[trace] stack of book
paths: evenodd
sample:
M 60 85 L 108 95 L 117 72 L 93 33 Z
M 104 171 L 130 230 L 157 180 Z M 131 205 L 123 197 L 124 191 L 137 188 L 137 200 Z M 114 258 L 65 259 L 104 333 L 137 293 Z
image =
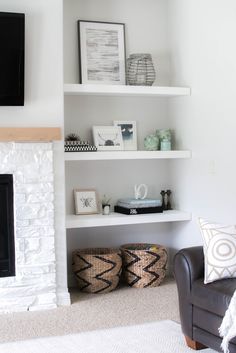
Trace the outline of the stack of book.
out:
M 131 199 L 125 198 L 127 199 L 119 199 L 117 203 L 117 205 L 115 205 L 114 210 L 115 212 L 130 215 L 142 214 L 153 213 L 159 213 L 163 212 L 163 209 L 161 200 L 153 199 Z
M 97 151 L 97 147 L 93 145 L 90 145 L 88 141 L 65 141 L 64 148 L 65 146 L 65 152 L 93 152 Z

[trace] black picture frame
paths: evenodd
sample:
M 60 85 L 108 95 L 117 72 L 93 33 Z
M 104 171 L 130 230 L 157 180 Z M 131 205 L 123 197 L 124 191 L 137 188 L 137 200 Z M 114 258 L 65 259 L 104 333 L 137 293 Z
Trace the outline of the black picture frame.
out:
M 125 23 L 110 22 L 94 21 L 78 20 L 77 24 L 78 26 L 78 42 L 79 64 L 79 83 L 84 84 L 103 84 L 126 85 L 126 59 L 125 36 Z M 88 46 L 88 41 L 91 44 Z

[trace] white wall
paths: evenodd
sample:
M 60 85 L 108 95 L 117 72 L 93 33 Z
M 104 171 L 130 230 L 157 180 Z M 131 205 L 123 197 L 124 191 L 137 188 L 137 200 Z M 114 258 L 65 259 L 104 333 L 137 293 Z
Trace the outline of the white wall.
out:
M 16 126 L 20 127 L 29 126 L 56 126 L 63 127 L 63 63 L 62 40 L 62 0 L 42 0 L 38 1 L 26 0 L 0 0 L 0 7 L 1 11 L 12 12 L 21 12 L 26 14 L 25 23 L 25 105 L 22 107 L 0 107 L 0 126 Z M 54 144 L 55 199 L 56 250 L 58 255 L 57 270 L 58 292 L 62 303 L 64 298 L 68 302 L 67 290 L 65 240 L 64 205 L 64 166 L 62 158 L 63 152 L 63 142 Z
M 61 125 L 63 107 L 62 92 L 62 81 L 63 83 L 62 71 L 62 0 L 42 0 L 38 1 L 26 0 L 0 0 L 0 7 L 1 11 L 12 12 L 21 12 L 26 14 L 25 23 L 25 107 L 0 107 L 0 122 L 1 126 L 56 126 Z
M 172 171 L 173 184 L 177 194 L 178 202 L 182 208 L 193 212 L 193 222 L 181 226 L 177 225 L 173 226 L 173 247 L 178 248 L 202 243 L 195 219 L 200 216 L 214 221 L 235 224 L 236 198 L 236 189 L 235 185 L 236 175 L 235 157 L 236 145 L 235 133 L 236 127 L 235 83 L 236 79 L 236 48 L 235 43 L 236 21 L 236 2 L 232 0 L 223 1 L 219 0 L 169 0 L 169 28 L 171 55 L 172 85 L 180 82 L 184 85 L 190 86 L 192 90 L 192 97 L 182 100 L 170 101 L 169 112 L 171 123 L 175 128 L 180 148 L 190 148 L 193 152 L 193 160 L 180 163 L 175 161 Z
M 166 0 L 118 0 L 64 0 L 64 61 L 65 83 L 78 83 L 79 70 L 78 61 L 78 47 L 77 24 L 78 19 L 85 20 L 115 22 L 125 23 L 126 39 L 126 51 L 127 57 L 133 53 L 148 53 L 152 54 L 153 59 L 157 72 L 157 81 L 159 85 L 164 85 L 168 84 L 169 78 L 169 53 L 167 43 L 167 11 Z
M 146 0 L 99 0 L 99 7 L 96 0 L 64 0 L 64 67 L 65 83 L 78 83 L 78 61 L 76 20 L 81 19 L 124 22 L 126 26 L 127 55 L 136 52 L 148 52 L 152 54 L 157 71 L 157 85 L 186 85 L 192 87 L 192 96 L 168 101 L 132 98 L 94 98 L 65 97 L 65 128 L 67 133 L 76 128 L 83 138 L 90 137 L 90 127 L 94 124 L 109 124 L 115 119 L 135 119 L 138 123 L 139 148 L 141 148 L 144 135 L 157 128 L 170 126 L 175 128 L 178 147 L 193 150 L 193 158 L 189 161 L 171 161 L 165 165 L 161 162 L 134 162 L 114 165 L 105 179 L 102 171 L 114 162 L 92 166 L 88 163 L 83 163 L 77 168 L 69 162 L 67 171 L 67 199 L 68 211 L 72 209 L 71 189 L 75 186 L 98 186 L 101 194 L 108 191 L 115 200 L 121 192 L 129 193 L 134 183 L 134 173 L 138 174 L 138 182 L 147 182 L 156 195 L 161 187 L 171 187 L 174 192 L 175 206 L 193 213 L 193 221 L 179 224 L 105 228 L 80 232 L 74 231 L 69 233 L 68 240 L 69 251 L 78 246 L 116 245 L 125 241 L 158 241 L 177 249 L 183 247 L 202 243 L 195 219 L 200 216 L 219 222 L 235 223 L 236 200 L 234 151 L 236 147 L 236 140 L 234 136 L 236 125 L 235 89 L 236 75 L 236 51 L 234 43 L 236 4 L 234 0 L 197 0 Z M 62 27 L 62 17 L 61 0 L 40 1 L 24 0 L 0 0 L 1 11 L 26 12 L 26 83 L 24 107 L 0 107 L 0 126 L 63 126 Z M 57 246 L 61 261 L 58 266 L 60 290 L 63 294 L 66 284 L 66 275 L 61 264 L 65 263 L 64 242 L 64 174 L 62 158 L 63 148 L 62 143 L 55 146 L 56 196 L 56 206 Z M 124 173 L 132 166 L 131 178 L 123 178 Z M 172 180 L 166 179 L 171 174 Z M 172 234 L 167 233 L 171 227 Z

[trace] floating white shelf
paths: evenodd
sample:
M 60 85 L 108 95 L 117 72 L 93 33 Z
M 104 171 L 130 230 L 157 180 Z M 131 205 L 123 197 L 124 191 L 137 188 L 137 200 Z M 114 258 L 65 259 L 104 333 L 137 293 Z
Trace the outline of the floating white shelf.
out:
M 169 211 L 165 211 L 162 213 L 149 214 L 135 215 L 126 215 L 118 213 L 112 213 L 107 216 L 101 214 L 89 215 L 67 215 L 66 220 L 66 229 L 81 228 L 100 227 L 104 226 L 127 225 L 138 224 L 155 223 L 166 222 L 187 221 L 191 221 L 191 214 L 187 212 L 180 211 L 174 210 Z
M 132 160 L 139 159 L 170 159 L 191 158 L 191 151 L 181 151 L 173 150 L 171 151 L 108 151 L 86 152 L 65 152 L 64 155 L 65 161 L 78 161 L 101 160 L 129 160 L 134 159 Z
M 90 84 L 64 84 L 64 91 L 65 95 L 93 95 L 116 96 L 141 96 L 166 97 L 185 96 L 189 96 L 191 93 L 190 88 L 186 87 L 172 87 L 150 86 L 140 86 L 118 85 L 102 85 L 96 84 L 98 85 L 93 84 L 89 85 Z

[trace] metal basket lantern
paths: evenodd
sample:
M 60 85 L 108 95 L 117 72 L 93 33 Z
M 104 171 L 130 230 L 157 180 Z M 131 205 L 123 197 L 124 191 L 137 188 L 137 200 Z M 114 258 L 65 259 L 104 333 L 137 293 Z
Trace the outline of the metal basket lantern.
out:
M 127 60 L 127 84 L 130 85 L 139 85 L 150 86 L 154 83 L 156 76 L 156 75 L 151 55 L 149 54 L 132 54 Z

